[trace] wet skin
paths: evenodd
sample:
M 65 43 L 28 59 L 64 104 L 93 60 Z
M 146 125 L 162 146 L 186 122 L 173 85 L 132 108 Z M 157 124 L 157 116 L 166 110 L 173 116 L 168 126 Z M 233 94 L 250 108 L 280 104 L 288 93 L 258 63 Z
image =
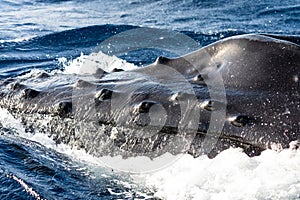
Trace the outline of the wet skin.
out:
M 290 142 L 300 139 L 300 93 L 300 86 L 299 82 L 300 72 L 300 48 L 295 37 L 254 35 L 242 35 L 225 39 L 178 58 L 170 58 L 160 57 L 151 65 L 133 70 L 127 71 L 116 69 L 110 72 L 99 70 L 90 75 L 61 74 L 57 73 L 53 75 L 43 72 L 24 78 L 20 77 L 1 80 L 1 94 L 0 106 L 9 110 L 14 116 L 22 119 L 27 131 L 33 132 L 37 131 L 46 133 L 58 143 L 66 143 L 72 146 L 84 149 L 95 156 L 116 155 L 128 156 L 133 155 L 144 155 L 155 157 L 166 152 L 174 154 L 187 152 L 195 156 L 206 154 L 213 157 L 221 151 L 230 147 L 240 147 L 250 156 L 259 155 L 262 150 L 276 146 L 280 148 L 288 148 Z

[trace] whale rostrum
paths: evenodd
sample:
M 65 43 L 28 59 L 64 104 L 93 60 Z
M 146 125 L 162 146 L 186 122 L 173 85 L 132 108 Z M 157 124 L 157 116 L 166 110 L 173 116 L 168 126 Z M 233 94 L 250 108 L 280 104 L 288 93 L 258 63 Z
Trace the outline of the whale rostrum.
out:
M 13 116 L 21 119 L 28 131 L 45 133 L 58 143 L 65 143 L 74 147 L 84 149 L 91 154 L 96 156 L 111 155 L 121 155 L 125 157 L 132 155 L 146 155 L 152 158 L 167 152 L 174 154 L 181 153 L 189 153 L 195 156 L 206 154 L 213 157 L 221 151 L 230 147 L 240 147 L 250 156 L 259 155 L 262 151 L 275 145 L 281 148 L 288 148 L 290 143 L 300 139 L 300 85 L 299 81 L 300 73 L 300 46 L 293 41 L 289 41 L 287 36 L 283 37 L 267 35 L 250 34 L 230 37 L 209 45 L 189 54 L 176 58 L 157 57 L 156 62 L 147 66 L 127 71 L 116 69 L 109 72 L 98 70 L 94 74 L 86 75 L 55 73 L 43 73 L 36 75 L 11 78 L 0 81 L 0 106 L 10 111 Z

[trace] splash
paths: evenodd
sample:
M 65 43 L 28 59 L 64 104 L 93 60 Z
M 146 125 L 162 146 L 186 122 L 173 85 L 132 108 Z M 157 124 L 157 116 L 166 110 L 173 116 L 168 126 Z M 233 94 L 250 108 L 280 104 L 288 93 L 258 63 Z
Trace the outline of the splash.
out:
M 136 69 L 138 67 L 133 64 L 127 62 L 115 56 L 110 56 L 100 52 L 97 53 L 92 53 L 88 55 L 83 54 L 83 53 L 78 57 L 72 60 L 68 60 L 64 57 L 59 58 L 58 60 L 59 64 L 63 66 L 64 70 L 63 69 L 63 73 L 68 74 L 93 74 L 97 69 L 101 69 L 107 72 L 109 72 L 117 68 L 117 69 L 128 70 Z M 83 70 L 82 65 L 89 66 L 89 69 L 84 68 Z
M 280 152 L 269 150 L 264 151 L 260 156 L 250 158 L 239 149 L 231 148 L 222 152 L 214 159 L 210 159 L 205 156 L 201 156 L 197 158 L 187 155 L 183 156 L 173 165 L 165 169 L 145 177 L 147 186 L 156 190 L 155 196 L 164 199 L 206 199 L 208 200 L 223 199 L 296 199 L 300 198 L 300 174 L 299 170 L 300 160 L 300 150 L 287 149 Z

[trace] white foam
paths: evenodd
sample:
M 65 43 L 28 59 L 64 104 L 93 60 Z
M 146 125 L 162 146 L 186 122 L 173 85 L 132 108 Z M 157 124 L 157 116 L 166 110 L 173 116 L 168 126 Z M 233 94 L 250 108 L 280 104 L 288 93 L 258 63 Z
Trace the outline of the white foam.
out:
M 19 42 L 28 41 L 33 38 L 37 36 L 26 36 L 28 37 L 23 37 L 14 39 L 6 40 L 0 40 L 0 44 L 3 43 L 8 43 L 13 42 L 18 43 Z
M 26 132 L 24 127 L 20 119 L 16 119 L 11 115 L 7 109 L 0 108 L 0 124 L 3 127 L 11 130 L 18 134 L 18 136 L 19 136 L 26 139 L 37 142 L 48 148 L 53 149 L 58 152 L 66 154 L 73 157 L 74 158 L 79 159 L 77 160 L 87 161 L 92 164 L 95 164 L 104 166 L 104 165 L 92 156 L 88 154 L 83 150 L 74 149 L 67 145 L 63 144 L 56 144 L 56 142 L 50 138 L 45 134 L 37 132 L 33 134 L 31 133 Z M 46 118 L 45 121 L 47 120 Z
M 5 128 L 12 130 L 19 133 L 25 133 L 25 129 L 21 123 L 21 121 L 20 119 L 16 119 L 11 115 L 7 109 L 2 109 L 0 106 L 0 125 Z
M 205 156 L 194 158 L 190 155 L 186 155 L 182 157 L 173 165 L 161 171 L 152 174 L 145 177 L 146 185 L 156 190 L 155 196 L 164 199 L 176 200 L 177 199 L 209 199 L 213 200 L 218 199 L 296 199 L 300 198 L 300 173 L 299 169 L 300 163 L 300 151 L 288 149 L 278 152 L 270 150 L 266 150 L 259 156 L 250 158 L 239 149 L 231 149 L 221 152 L 215 159 L 210 159 Z
M 94 74 L 98 68 L 100 68 L 107 72 L 111 71 L 115 68 L 126 70 L 136 69 L 138 67 L 133 64 L 127 62 L 115 56 L 110 56 L 100 52 L 96 53 L 92 53 L 88 55 L 81 54 L 80 56 L 72 60 L 67 60 L 67 59 L 63 57 L 58 59 L 58 61 L 64 68 L 64 69 L 63 73 L 68 74 Z
M 250 158 L 239 149 L 232 148 L 222 152 L 214 159 L 210 159 L 206 156 L 201 156 L 195 159 L 190 155 L 185 155 L 181 157 L 174 163 L 168 167 L 152 173 L 146 174 L 136 174 L 131 176 L 139 183 L 143 184 L 147 187 L 154 190 L 156 197 L 169 200 L 198 199 L 216 200 L 217 199 L 296 199 L 300 198 L 300 150 L 286 149 L 280 152 L 269 150 L 264 151 L 260 156 Z M 38 133 L 34 135 L 26 133 L 25 132 L 20 120 L 13 118 L 6 109 L 0 109 L 0 122 L 3 126 L 17 131 L 20 136 L 38 142 L 43 145 L 70 156 L 89 165 L 106 166 L 103 162 L 103 158 L 96 158 L 88 154 L 82 150 L 73 149 L 66 145 L 62 144 L 57 145 L 54 141 L 43 134 Z
M 176 156 L 175 156 L 169 153 L 165 153 L 165 154 L 159 156 L 153 159 L 151 159 L 148 157 L 144 156 L 140 156 L 130 157 L 126 159 L 125 159 L 120 156 L 113 156 L 115 157 L 108 156 L 97 158 L 98 159 L 106 166 L 113 169 L 124 172 L 129 172 L 132 174 L 142 174 L 151 172 L 158 171 L 161 169 L 173 164 L 173 163 L 183 155 L 180 154 Z

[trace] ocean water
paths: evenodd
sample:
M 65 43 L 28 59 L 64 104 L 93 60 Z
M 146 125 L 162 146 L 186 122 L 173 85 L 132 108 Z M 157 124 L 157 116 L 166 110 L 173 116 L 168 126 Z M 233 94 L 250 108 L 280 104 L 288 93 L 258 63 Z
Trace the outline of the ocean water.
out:
M 300 150 L 287 149 L 282 151 L 266 150 L 259 156 L 251 158 L 247 156 L 239 149 L 229 149 L 221 153 L 215 159 L 209 159 L 206 155 L 195 158 L 189 155 L 185 155 L 168 167 L 149 173 L 133 174 L 114 170 L 106 166 L 98 159 L 80 150 L 72 149 L 66 145 L 57 145 L 45 135 L 26 133 L 19 119 L 13 118 L 7 110 L 0 108 L 0 183 L 0 199 L 169 199 L 296 199 L 300 199 Z M 247 33 L 263 33 L 293 35 L 300 35 L 300 0 L 278 1 L 233 1 L 187 0 L 183 1 L 171 0 L 152 1 L 148 0 L 110 1 L 86 0 L 4 0 L 0 2 L 0 79 L 22 76 L 37 70 L 52 71 L 57 70 L 67 73 L 77 73 L 78 65 L 96 50 L 102 42 L 120 33 L 138 28 L 152 27 L 161 30 L 170 30 L 179 32 L 188 36 L 203 46 L 229 36 Z M 130 54 L 123 55 L 118 58 L 102 54 L 97 55 L 102 67 L 113 67 L 114 63 L 121 63 L 125 69 L 151 63 L 160 55 L 173 56 L 167 51 L 146 49 L 137 50 Z

